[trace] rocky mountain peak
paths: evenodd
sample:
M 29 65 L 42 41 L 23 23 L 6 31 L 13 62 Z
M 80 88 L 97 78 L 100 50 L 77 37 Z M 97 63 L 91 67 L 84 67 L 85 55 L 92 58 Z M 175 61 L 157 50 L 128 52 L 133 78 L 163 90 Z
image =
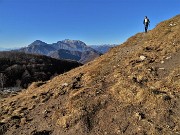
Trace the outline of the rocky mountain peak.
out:
M 78 57 L 79 59 L 79 60 L 77 61 L 82 62 L 88 62 L 100 56 L 101 54 L 97 51 L 90 47 L 89 47 L 83 42 L 79 40 L 74 40 L 66 39 L 62 41 L 58 41 L 57 43 L 48 44 L 40 40 L 37 40 L 32 43 L 27 47 L 24 47 L 18 50 L 17 51 L 29 53 L 36 54 L 46 55 L 52 57 L 59 59 L 68 59 L 66 58 L 73 60 L 77 60 Z M 79 53 L 83 54 L 82 55 L 79 57 Z M 74 53 L 77 51 L 80 52 L 78 53 Z M 60 50 L 62 51 L 57 51 Z M 62 54 L 59 53 L 61 52 Z M 84 58 L 81 58 L 82 57 Z
M 39 46 L 43 45 L 47 45 L 48 44 L 40 40 L 36 40 L 29 45 L 30 46 L 34 46 L 35 45 Z
M 85 46 L 87 45 L 83 42 L 79 40 L 74 40 L 66 39 L 61 41 L 68 44 L 80 44 Z

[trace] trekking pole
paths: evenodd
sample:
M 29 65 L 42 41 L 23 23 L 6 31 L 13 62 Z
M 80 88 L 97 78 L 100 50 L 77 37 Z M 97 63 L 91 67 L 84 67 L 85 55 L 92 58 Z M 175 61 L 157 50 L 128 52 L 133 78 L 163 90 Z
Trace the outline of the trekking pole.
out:
M 145 32 L 145 24 L 143 27 L 143 32 Z

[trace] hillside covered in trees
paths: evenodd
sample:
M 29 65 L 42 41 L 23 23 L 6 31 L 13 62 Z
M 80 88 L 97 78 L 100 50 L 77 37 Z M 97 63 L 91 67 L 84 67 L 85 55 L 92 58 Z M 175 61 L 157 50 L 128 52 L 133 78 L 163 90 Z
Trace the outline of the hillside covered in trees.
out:
M 80 63 L 73 61 L 59 60 L 55 59 L 45 56 L 29 54 L 18 52 L 4 51 L 6 52 L 0 52 L 0 88 L 7 87 L 18 87 L 27 88 L 32 82 L 37 81 L 45 81 L 57 75 L 65 72 L 70 70 L 71 69 L 81 65 Z

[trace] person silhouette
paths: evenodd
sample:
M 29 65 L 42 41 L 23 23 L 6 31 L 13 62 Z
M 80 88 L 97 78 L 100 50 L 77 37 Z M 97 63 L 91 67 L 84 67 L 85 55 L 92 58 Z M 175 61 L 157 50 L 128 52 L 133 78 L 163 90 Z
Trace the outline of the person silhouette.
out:
M 150 21 L 146 15 L 143 22 L 145 28 L 145 32 L 147 32 L 149 24 L 150 24 Z

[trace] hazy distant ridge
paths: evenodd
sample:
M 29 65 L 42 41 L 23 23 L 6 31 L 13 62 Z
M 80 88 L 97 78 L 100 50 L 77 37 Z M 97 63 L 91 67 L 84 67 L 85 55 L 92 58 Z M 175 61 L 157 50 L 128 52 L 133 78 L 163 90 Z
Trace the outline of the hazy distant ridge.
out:
M 69 59 L 73 60 L 80 61 L 83 63 L 84 63 L 88 62 L 101 55 L 101 53 L 92 48 L 88 46 L 83 42 L 79 40 L 74 40 L 64 39 L 66 40 L 59 41 L 56 43 L 48 44 L 40 40 L 37 40 L 32 43 L 26 47 L 16 50 L 18 51 L 28 53 L 46 55 L 54 58 L 61 59 Z M 83 61 L 82 59 L 83 56 Z

